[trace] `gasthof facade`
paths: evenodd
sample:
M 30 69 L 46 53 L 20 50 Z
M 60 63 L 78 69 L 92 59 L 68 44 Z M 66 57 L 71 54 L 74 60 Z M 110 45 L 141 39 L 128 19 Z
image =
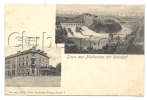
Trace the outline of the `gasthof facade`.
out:
M 34 76 L 32 75 L 37 76 L 41 75 L 41 68 L 44 67 L 48 67 L 49 65 L 49 59 L 50 59 L 45 52 L 40 50 L 39 48 L 37 51 L 35 47 L 34 47 L 30 49 L 25 51 L 17 51 L 17 53 L 9 56 L 5 57 L 5 74 L 6 78 L 8 76 Z

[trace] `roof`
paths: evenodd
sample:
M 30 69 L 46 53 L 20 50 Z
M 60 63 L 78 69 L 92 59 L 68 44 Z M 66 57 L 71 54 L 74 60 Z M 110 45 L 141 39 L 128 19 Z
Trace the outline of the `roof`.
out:
M 47 53 L 43 53 L 45 52 L 40 50 L 40 49 L 37 50 L 33 48 L 31 48 L 31 49 L 23 51 L 17 51 L 17 53 L 12 55 L 12 54 L 9 56 L 5 57 L 5 59 L 6 59 L 18 56 L 30 53 L 37 53 L 46 57 L 49 58 L 47 55 Z

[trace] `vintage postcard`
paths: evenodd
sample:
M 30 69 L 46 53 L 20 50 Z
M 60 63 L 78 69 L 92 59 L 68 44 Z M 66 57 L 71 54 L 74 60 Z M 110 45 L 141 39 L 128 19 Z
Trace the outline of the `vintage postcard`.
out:
M 96 5 L 80 4 L 10 4 L 6 4 L 5 7 L 5 74 L 5 95 L 87 95 L 132 96 L 144 96 L 144 46 L 145 36 L 144 38 L 145 30 L 145 5 L 102 5 L 94 4 Z

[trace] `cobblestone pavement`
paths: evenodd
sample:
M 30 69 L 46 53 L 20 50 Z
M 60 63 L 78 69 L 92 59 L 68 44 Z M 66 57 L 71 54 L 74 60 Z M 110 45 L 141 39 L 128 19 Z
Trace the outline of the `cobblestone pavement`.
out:
M 8 87 L 60 87 L 61 80 L 61 76 L 17 76 L 13 77 L 10 78 L 10 77 L 5 78 L 5 86 Z

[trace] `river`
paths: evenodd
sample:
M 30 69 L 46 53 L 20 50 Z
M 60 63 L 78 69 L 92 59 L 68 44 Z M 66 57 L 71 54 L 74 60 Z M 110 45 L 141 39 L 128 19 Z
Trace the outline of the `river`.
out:
M 91 43 L 91 47 L 92 45 L 94 49 L 98 49 L 98 42 L 101 38 L 105 38 L 107 39 L 102 39 L 100 43 L 99 44 L 99 49 L 102 49 L 102 45 L 103 46 L 107 44 L 109 44 L 108 37 L 109 39 L 109 33 L 97 33 L 84 26 L 81 28 L 85 31 L 82 31 L 82 34 L 81 34 L 77 32 L 75 32 L 75 27 L 74 27 L 66 26 L 66 28 L 70 27 L 72 31 L 74 34 L 74 36 L 72 36 L 68 31 L 68 37 L 72 37 L 77 38 L 75 41 L 75 42 L 79 47 L 80 45 L 80 38 L 84 38 L 81 40 L 81 45 L 85 50 Z M 119 31 L 111 34 L 114 34 L 114 37 L 119 35 L 122 39 L 124 36 L 125 38 L 126 34 L 131 34 L 132 30 L 133 29 L 127 28 L 129 27 L 122 26 L 122 29 Z M 92 36 L 90 39 L 89 38 L 88 40 L 89 36 Z M 79 41 L 78 39 L 79 37 Z M 86 37 L 87 39 L 85 39 Z M 82 35 L 83 34 L 85 35 Z
M 122 26 L 122 29 L 118 32 L 113 33 L 113 34 L 117 34 L 121 37 L 125 37 L 127 33 L 128 34 L 131 34 L 132 30 L 133 29 L 127 28 L 129 27 Z

